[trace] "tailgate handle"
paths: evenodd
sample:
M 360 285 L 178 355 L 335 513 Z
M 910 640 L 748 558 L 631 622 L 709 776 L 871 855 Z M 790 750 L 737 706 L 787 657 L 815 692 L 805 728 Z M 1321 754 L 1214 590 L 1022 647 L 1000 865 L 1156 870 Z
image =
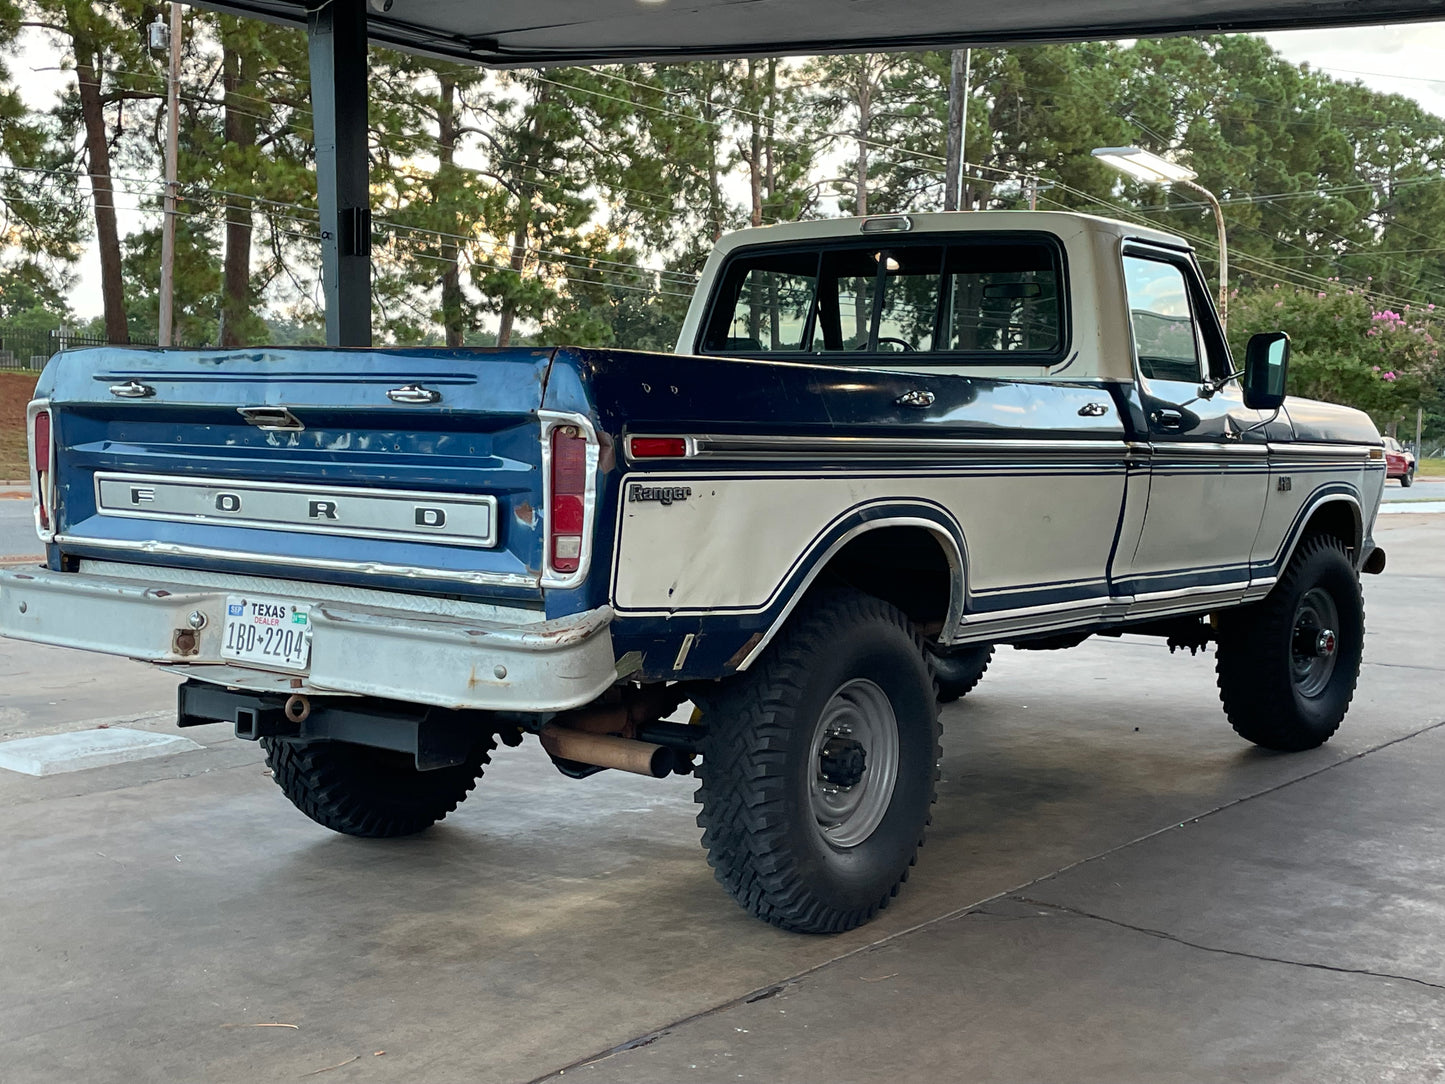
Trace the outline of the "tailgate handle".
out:
M 401 403 L 418 404 L 435 403 L 440 401 L 442 397 L 441 392 L 415 384 L 408 384 L 400 387 L 391 389 L 386 394 L 392 401 Z
M 132 399 L 153 397 L 156 393 L 155 388 L 133 379 L 119 384 L 110 385 L 109 392 L 116 397 Z
M 247 423 L 265 431 L 303 431 L 305 427 L 304 423 L 290 411 L 283 407 L 242 407 L 237 409 Z

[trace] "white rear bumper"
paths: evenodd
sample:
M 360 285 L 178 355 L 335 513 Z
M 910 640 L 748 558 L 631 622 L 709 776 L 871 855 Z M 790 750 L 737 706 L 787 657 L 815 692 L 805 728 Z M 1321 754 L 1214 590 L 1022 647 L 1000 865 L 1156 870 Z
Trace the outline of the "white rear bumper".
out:
M 153 580 L 54 571 L 35 566 L 0 571 L 0 636 L 120 655 L 182 671 L 199 680 L 251 686 L 266 687 L 284 684 L 316 693 L 334 692 L 373 696 L 456 709 L 554 711 L 587 704 L 617 680 L 610 630 L 613 611 L 607 606 L 550 621 L 481 619 L 334 600 L 317 600 L 311 606 L 312 644 L 310 667 L 306 672 L 241 668 L 220 658 L 228 589 L 167 582 L 162 568 Z M 193 629 L 197 612 L 205 619 L 199 632 Z

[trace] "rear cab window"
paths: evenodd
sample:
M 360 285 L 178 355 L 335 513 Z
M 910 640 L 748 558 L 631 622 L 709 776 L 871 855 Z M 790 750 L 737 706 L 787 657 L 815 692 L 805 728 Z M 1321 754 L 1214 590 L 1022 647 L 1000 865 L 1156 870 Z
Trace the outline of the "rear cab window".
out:
M 868 363 L 882 356 L 908 364 L 1008 363 L 1049 364 L 1061 358 L 1067 345 L 1067 310 L 1062 246 L 1050 234 L 1016 233 L 925 234 L 916 237 L 740 250 L 724 265 L 699 345 L 701 353 L 737 356 L 828 356 Z

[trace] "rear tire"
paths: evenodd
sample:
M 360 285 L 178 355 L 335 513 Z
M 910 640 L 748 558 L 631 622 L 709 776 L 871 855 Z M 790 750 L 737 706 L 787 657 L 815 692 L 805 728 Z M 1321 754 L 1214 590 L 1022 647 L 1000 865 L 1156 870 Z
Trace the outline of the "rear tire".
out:
M 461 765 L 419 772 L 411 754 L 331 740 L 305 741 L 261 738 L 273 779 L 297 808 L 321 825 L 341 833 L 360 837 L 383 838 L 411 835 L 423 830 L 451 813 L 474 787 L 496 744 L 493 735 L 484 735 Z
M 957 701 L 970 692 L 978 685 L 988 668 L 995 652 L 994 644 L 975 645 L 945 654 L 930 654 L 938 689 L 938 701 L 942 704 Z
M 1273 591 L 1261 602 L 1224 612 L 1220 617 L 1216 668 L 1221 699 L 1231 724 L 1242 737 L 1265 748 L 1282 751 L 1300 751 L 1320 746 L 1336 732 L 1352 701 L 1362 656 L 1365 615 L 1358 576 L 1340 539 L 1318 534 L 1305 539 Z
M 863 924 L 887 904 L 905 880 L 930 821 L 939 754 L 936 692 L 922 641 L 904 615 L 890 604 L 852 590 L 825 594 L 798 614 L 753 669 L 695 697 L 704 723 L 698 822 L 715 876 L 742 907 L 770 924 L 801 933 L 841 932 Z

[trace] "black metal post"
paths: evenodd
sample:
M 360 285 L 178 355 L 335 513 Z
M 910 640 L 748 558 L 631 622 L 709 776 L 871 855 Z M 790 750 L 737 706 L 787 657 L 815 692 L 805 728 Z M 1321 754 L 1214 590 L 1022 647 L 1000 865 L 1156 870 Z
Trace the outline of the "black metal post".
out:
M 371 222 L 368 157 L 367 13 L 366 0 L 326 0 L 308 11 L 307 21 L 320 220 L 323 290 L 328 345 L 336 346 L 371 346 L 370 277 Z

